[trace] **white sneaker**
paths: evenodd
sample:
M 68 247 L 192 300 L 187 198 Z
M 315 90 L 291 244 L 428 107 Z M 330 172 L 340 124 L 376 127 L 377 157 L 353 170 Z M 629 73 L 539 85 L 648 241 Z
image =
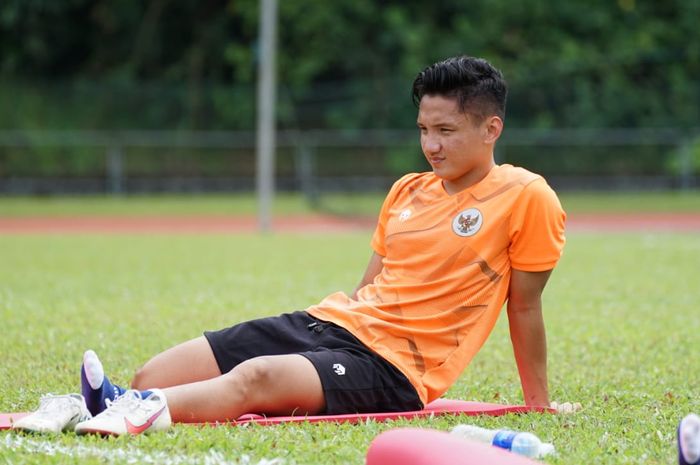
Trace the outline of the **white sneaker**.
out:
M 171 426 L 171 418 L 164 394 L 158 389 L 152 389 L 150 395 L 143 400 L 139 391 L 129 390 L 113 401 L 107 400 L 107 409 L 89 420 L 79 423 L 75 428 L 76 433 L 80 434 L 95 433 L 105 435 L 139 434 L 149 432 L 165 430 Z
M 83 396 L 79 394 L 57 395 L 48 394 L 41 397 L 39 407 L 35 412 L 18 420 L 13 424 L 12 429 L 41 433 L 59 433 L 63 431 L 71 431 L 79 423 L 92 417 L 86 406 Z

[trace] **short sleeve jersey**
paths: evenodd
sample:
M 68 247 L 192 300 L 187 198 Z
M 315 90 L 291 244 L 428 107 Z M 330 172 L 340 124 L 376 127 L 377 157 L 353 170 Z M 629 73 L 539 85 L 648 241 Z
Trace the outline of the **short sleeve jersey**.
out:
M 416 389 L 422 401 L 427 403 L 441 396 L 455 381 L 487 339 L 507 298 L 512 269 L 535 272 L 553 269 L 563 251 L 565 214 L 556 195 L 543 178 L 524 169 L 505 164 L 494 167 L 484 179 L 464 191 L 451 195 L 445 191 L 441 180 L 431 172 L 409 174 L 397 181 L 385 199 L 371 243 L 375 252 L 383 257 L 383 267 L 372 283 L 359 289 L 356 300 L 341 292 L 332 294 L 306 311 L 318 318 L 335 323 L 345 328 L 370 348 L 401 370 Z

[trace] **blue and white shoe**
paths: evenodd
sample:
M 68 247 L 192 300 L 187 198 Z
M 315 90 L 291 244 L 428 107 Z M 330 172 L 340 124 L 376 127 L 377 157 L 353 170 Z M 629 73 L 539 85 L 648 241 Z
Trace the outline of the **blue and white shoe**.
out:
M 695 414 L 689 414 L 682 419 L 678 427 L 678 435 L 679 465 L 696 465 L 700 464 L 700 417 Z
M 76 425 L 81 422 L 86 421 L 92 418 L 91 414 L 88 410 L 84 398 L 79 394 L 57 395 L 47 394 L 41 397 L 39 408 L 34 412 L 16 421 L 11 427 L 16 430 L 39 433 L 59 433 L 65 431 L 73 431 Z

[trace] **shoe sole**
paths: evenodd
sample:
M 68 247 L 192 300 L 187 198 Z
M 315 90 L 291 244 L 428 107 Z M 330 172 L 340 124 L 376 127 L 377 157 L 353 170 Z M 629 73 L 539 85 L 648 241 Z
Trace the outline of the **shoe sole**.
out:
M 66 430 L 53 431 L 55 430 L 37 428 L 25 427 L 12 427 L 13 431 L 16 431 L 24 433 L 33 434 L 59 434 Z
M 102 430 L 94 428 L 87 429 L 83 429 L 79 431 L 74 431 L 79 435 L 88 435 L 92 434 L 101 436 L 105 437 L 110 436 L 120 436 L 129 433 L 120 433 L 112 431 Z

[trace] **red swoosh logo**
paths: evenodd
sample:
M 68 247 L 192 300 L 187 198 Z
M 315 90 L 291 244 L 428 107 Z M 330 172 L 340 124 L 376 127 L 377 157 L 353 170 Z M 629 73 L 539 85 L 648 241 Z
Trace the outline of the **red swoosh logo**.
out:
M 137 435 L 142 433 L 152 425 L 163 412 L 166 408 L 165 406 L 145 421 L 142 425 L 136 426 L 131 423 L 125 416 L 124 420 L 126 425 L 126 429 L 129 434 Z

